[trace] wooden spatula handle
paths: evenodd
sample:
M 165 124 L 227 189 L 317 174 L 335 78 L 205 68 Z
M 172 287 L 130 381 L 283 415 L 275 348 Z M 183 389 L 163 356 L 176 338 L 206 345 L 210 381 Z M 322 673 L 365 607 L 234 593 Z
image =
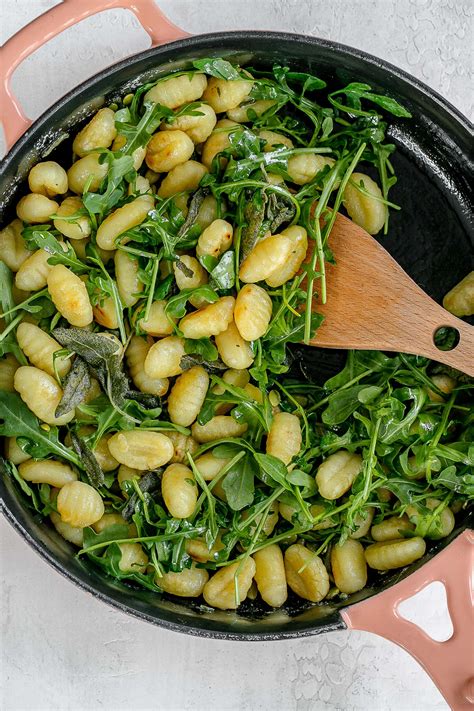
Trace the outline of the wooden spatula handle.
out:
M 474 327 L 464 322 L 451 314 L 441 307 L 437 309 L 432 308 L 430 311 L 430 317 L 439 313 L 439 319 L 431 319 L 432 335 L 431 342 L 425 345 L 420 343 L 419 353 L 451 367 L 466 373 L 474 378 Z M 459 334 L 459 343 L 451 350 L 445 351 L 437 349 L 433 339 L 434 335 L 439 328 L 447 326 L 455 328 Z
M 378 350 L 418 354 L 448 365 L 474 377 L 474 327 L 453 316 L 426 294 L 376 240 L 344 216 L 338 215 L 329 238 L 329 244 L 336 258 L 336 265 L 326 264 L 327 302 L 323 304 L 315 298 L 314 308 L 325 316 L 325 320 L 312 341 L 311 345 L 332 348 Z M 450 351 L 439 350 L 434 343 L 434 334 L 442 326 L 454 327 L 459 333 L 460 338 L 457 346 Z

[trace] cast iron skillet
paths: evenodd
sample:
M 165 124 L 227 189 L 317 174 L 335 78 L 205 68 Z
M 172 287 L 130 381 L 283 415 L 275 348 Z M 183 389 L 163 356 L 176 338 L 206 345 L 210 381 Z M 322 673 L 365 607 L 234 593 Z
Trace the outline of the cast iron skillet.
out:
M 413 120 L 392 119 L 387 137 L 398 146 L 393 163 L 399 180 L 390 197 L 403 207 L 401 213 L 392 213 L 390 234 L 383 243 L 406 271 L 437 301 L 473 267 L 473 240 L 470 219 L 472 162 L 469 153 L 473 133 L 469 122 L 439 95 L 399 69 L 358 50 L 324 40 L 281 33 L 248 31 L 205 35 L 182 39 L 141 53 L 104 70 L 66 95 L 31 125 L 6 156 L 0 168 L 0 224 L 13 219 L 16 202 L 27 190 L 24 179 L 30 167 L 46 155 L 67 163 L 71 153 L 69 133 L 75 133 L 93 111 L 138 86 L 174 69 L 188 68 L 192 59 L 209 55 L 224 56 L 249 65 L 269 68 L 274 62 L 315 73 L 336 88 L 350 81 L 367 82 L 377 91 L 393 96 L 411 111 Z M 19 533 L 57 570 L 91 594 L 133 615 L 167 628 L 196 635 L 229 639 L 270 640 L 309 635 L 350 626 L 373 630 L 409 648 L 419 661 L 428 667 L 434 653 L 434 643 L 410 623 L 400 621 L 395 633 L 396 603 L 437 578 L 452 586 L 447 571 L 463 578 L 456 583 L 463 590 L 456 603 L 458 613 L 469 614 L 467 573 L 469 550 L 468 517 L 460 521 L 450 537 L 435 544 L 422 560 L 404 570 L 370 579 L 368 588 L 340 603 L 309 604 L 293 596 L 282 610 L 270 611 L 263 605 L 246 601 L 237 612 L 213 612 L 197 603 L 127 588 L 86 566 L 73 555 L 73 548 L 52 529 L 26 510 L 9 480 L 0 482 L 4 513 Z M 455 637 L 438 648 L 438 661 L 428 670 L 451 704 L 464 703 L 472 691 L 460 688 L 469 674 L 469 659 L 463 669 L 459 645 L 463 644 L 458 628 Z M 65 14 L 66 2 L 35 22 L 41 35 L 55 18 L 64 28 L 80 17 L 114 5 L 131 7 L 157 42 L 161 32 L 152 24 L 159 17 L 167 39 L 184 35 L 147 6 L 144 0 L 129 2 L 107 0 L 99 8 L 94 0 L 83 0 L 72 18 Z M 309 379 L 325 377 L 339 369 L 344 359 L 341 352 L 298 347 L 295 360 Z M 464 650 L 468 652 L 469 639 L 464 638 Z M 375 601 L 363 602 L 376 594 Z M 406 582 L 391 586 L 409 576 Z M 455 653 L 458 664 L 451 663 Z

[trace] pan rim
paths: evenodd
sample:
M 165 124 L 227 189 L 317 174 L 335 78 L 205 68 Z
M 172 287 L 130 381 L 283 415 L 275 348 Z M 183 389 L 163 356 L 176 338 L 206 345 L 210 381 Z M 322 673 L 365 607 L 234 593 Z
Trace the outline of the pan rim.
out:
M 121 69 L 172 51 L 176 53 L 219 43 L 230 43 L 263 37 L 267 39 L 324 48 L 331 51 L 341 60 L 346 56 L 355 57 L 366 64 L 377 67 L 428 98 L 448 115 L 466 135 L 467 141 L 474 133 L 474 126 L 463 113 L 434 89 L 402 69 L 381 58 L 351 46 L 317 37 L 293 33 L 258 30 L 238 30 L 233 31 L 208 33 L 189 37 L 141 51 L 117 62 L 101 70 L 71 89 L 36 118 L 28 129 L 15 143 L 2 160 L 0 174 L 7 171 L 9 167 L 22 153 L 32 137 L 54 118 L 60 109 L 75 100 L 98 83 L 117 74 Z M 283 639 L 293 639 L 346 628 L 339 611 L 321 627 L 312 627 L 310 622 L 302 629 L 279 629 L 274 632 L 254 632 L 241 629 L 237 631 L 203 628 L 196 625 L 190 617 L 190 624 L 185 620 L 175 622 L 144 612 L 119 601 L 83 580 L 79 576 L 63 567 L 59 560 L 39 541 L 32 535 L 3 500 L 0 505 L 5 518 L 27 543 L 53 568 L 77 586 L 101 601 L 125 613 L 168 630 L 201 637 L 240 641 L 271 641 Z

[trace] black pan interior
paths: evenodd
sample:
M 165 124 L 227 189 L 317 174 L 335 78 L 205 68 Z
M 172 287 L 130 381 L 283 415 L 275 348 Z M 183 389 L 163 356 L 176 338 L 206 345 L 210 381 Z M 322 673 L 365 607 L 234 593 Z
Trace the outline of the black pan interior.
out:
M 395 68 L 362 52 L 321 40 L 275 33 L 240 32 L 196 37 L 147 51 L 106 70 L 71 92 L 41 117 L 10 151 L 0 168 L 0 223 L 13 219 L 16 202 L 25 191 L 24 179 L 30 167 L 46 155 L 68 164 L 71 154 L 69 132 L 75 133 L 95 108 L 172 69 L 187 67 L 192 59 L 204 56 L 228 56 L 250 66 L 269 67 L 274 63 L 287 64 L 296 69 L 315 73 L 336 88 L 350 81 L 366 82 L 377 90 L 394 96 L 414 114 L 410 121 L 393 119 L 387 136 L 398 146 L 393 162 L 399 180 L 390 194 L 392 200 L 402 206 L 402 212 L 392 213 L 389 236 L 383 238 L 383 244 L 419 285 L 437 301 L 472 268 L 474 255 L 471 216 L 472 194 L 472 127 L 458 112 L 433 92 Z M 262 604 L 246 601 L 238 613 L 210 611 L 198 603 L 189 603 L 139 590 L 128 590 L 88 568 L 71 555 L 73 549 L 54 531 L 38 521 L 25 510 L 9 482 L 0 482 L 7 517 L 32 545 L 58 570 L 92 593 L 126 611 L 163 626 L 205 636 L 223 636 L 230 639 L 273 639 L 325 631 L 343 626 L 338 610 L 341 606 L 367 598 L 404 577 L 434 554 L 464 528 L 467 522 L 461 522 L 450 538 L 437 544 L 424 559 L 408 569 L 372 579 L 367 589 L 338 604 L 311 605 L 292 597 L 282 610 L 272 612 Z M 344 361 L 344 352 L 297 347 L 297 361 L 303 359 L 307 377 L 320 381 L 339 369 Z

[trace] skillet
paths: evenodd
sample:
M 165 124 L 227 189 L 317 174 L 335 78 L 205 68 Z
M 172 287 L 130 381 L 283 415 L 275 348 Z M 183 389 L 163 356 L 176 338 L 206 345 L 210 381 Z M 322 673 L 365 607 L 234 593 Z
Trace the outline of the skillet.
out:
M 473 239 L 471 218 L 472 126 L 457 110 L 429 88 L 390 64 L 354 49 L 320 39 L 274 32 L 230 32 L 190 37 L 170 24 L 150 0 L 65 0 L 12 38 L 2 49 L 0 96 L 6 141 L 13 146 L 0 167 L 0 223 L 13 219 L 15 202 L 27 191 L 23 182 L 30 167 L 46 155 L 61 162 L 71 154 L 69 134 L 75 133 L 98 107 L 171 70 L 187 68 L 193 59 L 208 56 L 224 56 L 240 63 L 266 68 L 277 62 L 298 70 L 317 74 L 328 82 L 329 87 L 354 80 L 369 83 L 375 90 L 393 96 L 410 110 L 414 118 L 402 122 L 393 118 L 387 136 L 398 148 L 393 162 L 398 179 L 392 195 L 403 211 L 392 216 L 390 232 L 383 245 L 428 294 L 438 300 L 473 267 Z M 198 604 L 139 590 L 131 592 L 115 581 L 103 578 L 72 555 L 71 546 L 27 511 L 9 481 L 1 482 L 0 489 L 4 513 L 13 526 L 52 566 L 82 588 L 123 611 L 166 628 L 195 635 L 240 640 L 274 640 L 315 634 L 348 627 L 377 632 L 409 650 L 425 667 L 453 709 L 467 708 L 474 700 L 474 680 L 472 676 L 472 643 L 469 628 L 470 603 L 469 570 L 472 565 L 472 518 L 465 517 L 449 537 L 431 547 L 423 559 L 403 570 L 371 579 L 369 587 L 340 603 L 311 605 L 294 597 L 280 610 L 272 612 L 259 603 L 246 601 L 237 612 L 212 612 Z M 24 117 L 8 86 L 12 70 L 44 41 L 87 16 L 112 7 L 131 8 L 156 44 L 169 41 L 109 67 L 67 94 L 32 124 Z M 436 643 L 418 628 L 398 615 L 398 604 L 436 579 L 445 584 L 454 631 L 450 641 Z M 342 352 L 296 347 L 294 363 L 309 379 L 327 378 L 341 367 L 344 356 Z

